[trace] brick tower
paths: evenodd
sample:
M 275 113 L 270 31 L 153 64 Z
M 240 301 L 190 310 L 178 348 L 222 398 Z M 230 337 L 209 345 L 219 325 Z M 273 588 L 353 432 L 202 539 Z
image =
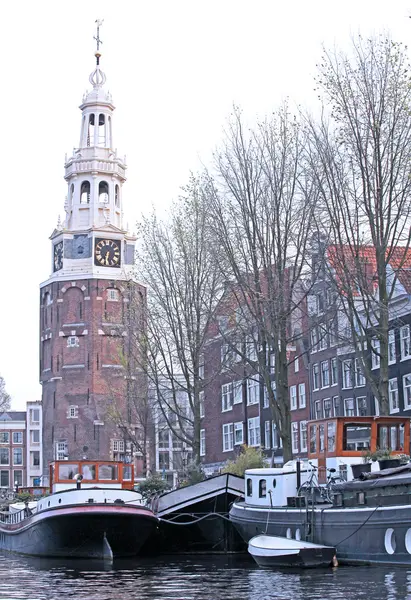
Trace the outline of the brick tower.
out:
M 57 225 L 51 236 L 51 275 L 40 287 L 40 379 L 42 386 L 44 463 L 42 472 L 47 473 L 47 465 L 52 459 L 72 458 L 107 459 L 120 457 L 115 452 L 124 452 L 125 441 L 113 413 L 113 402 L 116 412 L 126 419 L 129 411 L 127 388 L 134 377 L 127 377 L 124 357 L 127 353 L 128 343 L 127 323 L 131 305 L 143 314 L 146 300 L 146 289 L 131 279 L 136 237 L 128 233 L 123 225 L 123 184 L 125 180 L 125 159 L 119 157 L 113 143 L 113 107 L 111 95 L 103 89 L 106 78 L 100 67 L 99 26 L 98 22 L 97 37 L 96 67 L 89 79 L 93 89 L 83 97 L 79 146 L 65 164 L 65 179 L 69 188 L 65 204 L 65 221 Z

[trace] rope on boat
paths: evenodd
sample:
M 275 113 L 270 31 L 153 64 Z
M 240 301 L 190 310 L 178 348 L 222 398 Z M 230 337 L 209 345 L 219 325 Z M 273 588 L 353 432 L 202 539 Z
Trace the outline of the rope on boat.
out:
M 174 518 L 170 519 L 166 519 L 160 518 L 160 521 L 171 524 L 184 526 L 185 525 L 190 525 L 194 524 L 211 517 L 219 517 L 229 522 L 232 522 L 228 517 L 220 513 L 211 512 L 206 514 L 201 517 L 192 520 L 188 522 L 177 522 L 173 519 L 183 516 L 187 516 L 194 517 L 194 514 L 188 513 L 181 513 L 177 514 Z
M 380 506 L 381 505 L 377 505 L 375 508 L 360 526 L 349 535 L 338 542 L 335 546 L 336 549 L 341 543 L 342 543 L 351 537 L 361 529 L 370 519 L 375 513 Z

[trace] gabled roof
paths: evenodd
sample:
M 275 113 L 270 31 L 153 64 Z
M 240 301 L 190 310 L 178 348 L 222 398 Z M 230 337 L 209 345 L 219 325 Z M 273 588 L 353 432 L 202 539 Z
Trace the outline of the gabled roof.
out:
M 0 414 L 0 421 L 25 421 L 26 417 L 26 412 L 24 411 L 8 411 Z

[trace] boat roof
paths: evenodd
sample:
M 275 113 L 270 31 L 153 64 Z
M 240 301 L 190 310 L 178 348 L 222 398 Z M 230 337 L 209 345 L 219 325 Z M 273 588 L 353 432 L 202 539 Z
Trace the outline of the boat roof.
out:
M 411 463 L 397 469 L 389 469 L 390 473 L 385 474 L 381 470 L 381 475 L 378 477 L 361 480 L 358 479 L 343 483 L 333 485 L 333 492 L 356 491 L 360 491 L 397 485 L 406 485 L 411 484 Z

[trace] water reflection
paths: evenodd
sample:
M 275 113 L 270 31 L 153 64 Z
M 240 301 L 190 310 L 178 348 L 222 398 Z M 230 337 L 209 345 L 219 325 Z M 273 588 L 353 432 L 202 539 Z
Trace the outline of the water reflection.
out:
M 0 553 L 0 600 L 59 600 L 69 598 L 93 600 L 288 600 L 401 600 L 411 597 L 411 570 L 387 567 L 341 567 L 334 569 L 292 570 L 263 570 L 258 568 L 247 555 L 239 556 L 164 557 L 157 559 L 148 558 L 116 561 L 112 564 L 98 561 L 26 558 Z

